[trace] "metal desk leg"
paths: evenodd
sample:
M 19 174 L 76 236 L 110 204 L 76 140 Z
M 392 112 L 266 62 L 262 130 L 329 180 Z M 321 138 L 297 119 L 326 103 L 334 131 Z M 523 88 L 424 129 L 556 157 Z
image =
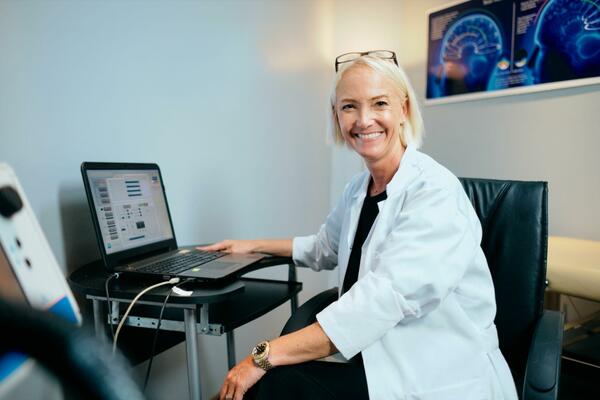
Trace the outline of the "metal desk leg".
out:
M 102 303 L 96 299 L 92 299 L 93 307 L 94 326 L 96 337 L 102 342 L 106 342 L 106 336 L 104 328 L 103 317 L 104 314 L 102 310 Z
M 228 369 L 232 369 L 236 364 L 235 350 L 235 346 L 234 331 L 232 330 L 227 332 L 226 333 L 227 348 L 228 362 Z
M 201 391 L 200 382 L 199 363 L 196 322 L 196 310 L 186 308 L 184 311 L 184 318 L 186 341 L 187 365 L 190 400 L 201 400 L 202 395 Z
M 288 280 L 291 282 L 296 282 L 297 280 L 297 273 L 295 264 L 291 263 L 292 264 L 288 264 L 289 269 L 288 274 Z M 291 305 L 291 312 L 293 315 L 298 306 L 298 295 L 297 293 L 290 299 Z

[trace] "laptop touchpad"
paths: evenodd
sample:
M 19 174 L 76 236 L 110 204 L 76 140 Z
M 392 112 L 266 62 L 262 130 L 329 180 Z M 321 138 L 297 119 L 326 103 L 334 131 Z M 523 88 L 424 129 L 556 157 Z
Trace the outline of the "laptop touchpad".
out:
M 229 268 L 236 266 L 237 266 L 237 263 L 226 262 L 218 261 L 213 261 L 205 265 L 203 269 L 212 269 L 219 270 Z M 202 268 L 202 267 L 203 266 L 199 267 Z

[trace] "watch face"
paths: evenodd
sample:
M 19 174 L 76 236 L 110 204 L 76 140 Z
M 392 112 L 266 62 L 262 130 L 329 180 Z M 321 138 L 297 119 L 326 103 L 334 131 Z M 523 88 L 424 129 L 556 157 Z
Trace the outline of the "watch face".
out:
M 267 344 L 266 342 L 262 342 L 258 344 L 257 344 L 253 350 L 252 353 L 254 356 L 258 356 L 258 357 L 264 354 L 266 350 L 267 346 Z
M 259 367 L 266 371 L 273 367 L 268 360 L 269 352 L 269 341 L 263 341 L 255 346 L 252 351 L 252 356 L 255 364 Z
M 259 344 L 256 347 L 256 352 L 257 354 L 261 354 L 265 352 L 266 346 L 264 342 Z

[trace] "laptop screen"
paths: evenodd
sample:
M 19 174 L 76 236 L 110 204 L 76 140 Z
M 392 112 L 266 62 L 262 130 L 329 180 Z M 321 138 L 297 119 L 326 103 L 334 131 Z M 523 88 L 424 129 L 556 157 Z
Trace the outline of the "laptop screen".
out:
M 87 176 L 96 214 L 97 221 L 106 254 L 112 254 L 174 238 L 159 171 L 154 169 L 138 170 L 122 170 L 87 170 Z

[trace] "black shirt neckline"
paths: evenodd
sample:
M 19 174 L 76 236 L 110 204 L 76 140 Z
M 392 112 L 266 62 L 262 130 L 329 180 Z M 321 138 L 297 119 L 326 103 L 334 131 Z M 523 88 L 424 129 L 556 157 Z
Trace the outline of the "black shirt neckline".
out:
M 384 190 L 384 191 L 378 194 L 373 196 L 369 196 L 367 192 L 366 200 L 373 202 L 379 202 L 384 200 L 387 199 L 387 190 Z

